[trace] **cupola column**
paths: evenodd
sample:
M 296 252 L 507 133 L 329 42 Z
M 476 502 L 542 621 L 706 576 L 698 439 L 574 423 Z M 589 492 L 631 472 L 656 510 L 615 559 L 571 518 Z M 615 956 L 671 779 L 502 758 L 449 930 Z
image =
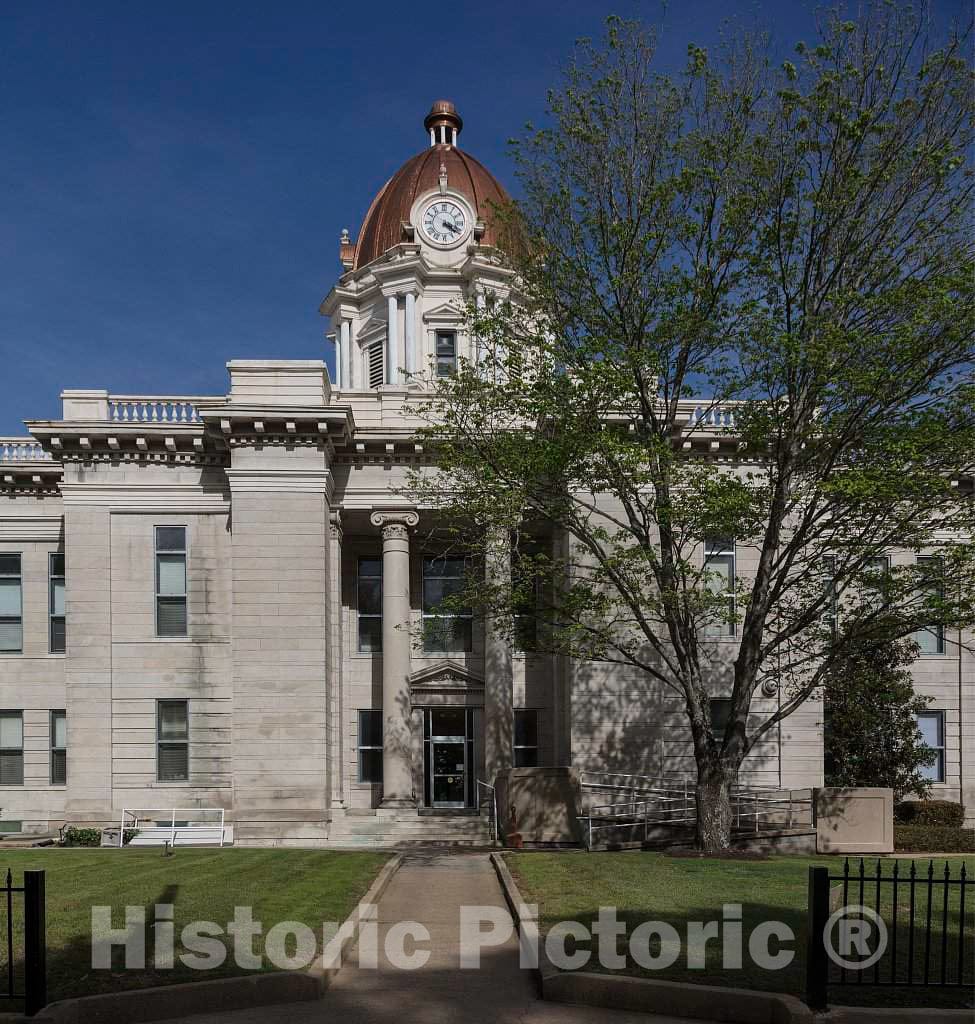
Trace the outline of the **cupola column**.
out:
M 415 806 L 413 791 L 411 718 L 411 699 L 409 683 L 411 635 L 409 528 L 418 525 L 418 513 L 409 510 L 373 511 L 370 518 L 373 525 L 382 528 L 382 630 L 383 806 Z
M 351 344 L 351 320 L 343 319 L 340 326 L 340 340 L 341 372 L 339 386 L 341 388 L 351 389 L 355 387 L 354 375 L 353 371 L 354 363 Z
M 386 356 L 386 383 L 393 385 L 399 382 L 398 357 L 398 298 L 395 294 L 387 297 L 388 311 L 387 339 Z
M 416 334 L 416 294 L 409 290 L 405 295 L 404 334 L 405 354 L 405 366 L 408 380 L 417 371 Z
M 332 382 L 335 388 L 339 390 L 342 386 L 342 363 L 341 340 L 340 332 L 326 335 L 326 340 L 332 342 L 334 351 L 334 375 L 332 378 Z

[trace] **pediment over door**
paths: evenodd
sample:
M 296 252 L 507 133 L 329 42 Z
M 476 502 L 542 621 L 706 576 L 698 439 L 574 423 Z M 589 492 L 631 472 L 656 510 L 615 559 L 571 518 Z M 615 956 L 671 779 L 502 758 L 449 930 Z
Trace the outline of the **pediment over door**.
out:
M 484 680 L 456 662 L 444 660 L 412 674 L 409 679 L 413 704 L 451 702 L 475 705 L 483 704 Z

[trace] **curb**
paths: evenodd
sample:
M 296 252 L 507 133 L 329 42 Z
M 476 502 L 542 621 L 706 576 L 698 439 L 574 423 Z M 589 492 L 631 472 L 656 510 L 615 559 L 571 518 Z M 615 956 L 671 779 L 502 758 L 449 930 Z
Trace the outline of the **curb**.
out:
M 403 861 L 401 855 L 394 855 L 382 868 L 371 886 L 310 967 L 303 971 L 260 972 L 245 976 L 179 984 L 60 1000 L 50 1004 L 29 1021 L 33 1024 L 135 1024 L 203 1013 L 250 1008 L 274 1004 L 321 1000 L 341 966 L 345 955 L 358 938 L 364 908 L 378 902 Z
M 538 974 L 543 999 L 547 1001 L 588 1005 L 606 1008 L 742 1024 L 811 1024 L 815 1019 L 811 1010 L 797 998 L 786 994 L 654 980 L 591 972 L 563 972 L 549 961 L 540 938 L 537 907 L 526 904 L 501 854 L 492 854 L 491 858 L 506 900 L 524 944 L 530 941 L 538 951 Z M 902 1024 L 892 1020 L 889 1024 Z
M 969 1009 L 902 1007 L 898 1008 L 852 1007 L 836 1006 L 831 1008 L 824 1020 L 824 1024 L 915 1024 L 922 1019 L 927 1024 L 963 1022 L 971 1024 L 973 1012 Z

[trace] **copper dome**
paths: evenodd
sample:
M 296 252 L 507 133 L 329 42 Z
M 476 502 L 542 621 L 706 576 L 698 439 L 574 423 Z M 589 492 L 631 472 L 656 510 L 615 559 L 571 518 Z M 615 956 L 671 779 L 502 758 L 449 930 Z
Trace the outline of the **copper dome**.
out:
M 481 245 L 497 245 L 497 233 L 492 223 L 492 204 L 499 205 L 509 202 L 508 194 L 490 172 L 477 160 L 454 145 L 437 142 L 408 160 L 386 183 L 373 201 L 365 217 L 356 243 L 353 268 L 357 270 L 381 256 L 392 247 L 407 240 L 403 225 L 409 221 L 413 204 L 420 195 L 438 189 L 442 166 L 446 169 L 448 188 L 461 194 L 470 202 L 476 218 L 484 223 L 484 233 L 478 240 Z M 463 123 L 451 102 L 442 100 L 436 102 L 424 122 L 425 128 L 432 133 L 440 124 L 459 132 Z

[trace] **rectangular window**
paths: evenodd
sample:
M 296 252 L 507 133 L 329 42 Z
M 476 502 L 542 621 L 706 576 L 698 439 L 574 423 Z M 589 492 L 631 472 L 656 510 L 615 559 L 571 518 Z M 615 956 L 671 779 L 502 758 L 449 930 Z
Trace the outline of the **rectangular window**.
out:
M 869 610 L 876 612 L 883 608 L 887 605 L 889 598 L 888 587 L 889 589 L 890 560 L 889 556 L 883 555 L 870 558 L 864 566 L 864 570 L 868 577 L 864 586 L 865 593 L 864 602 Z
M 24 780 L 23 735 L 23 716 L 21 711 L 1 711 L 0 716 L 0 786 L 22 785 Z
M 157 705 L 157 779 L 161 782 L 187 781 L 189 777 L 188 722 L 188 702 L 184 700 L 158 700 Z
M 385 384 L 384 349 L 385 341 L 379 340 L 370 345 L 368 351 L 369 377 L 369 384 L 370 388 L 377 388 Z
M 21 653 L 23 640 L 22 617 L 22 591 L 21 554 L 0 554 L 0 652 L 11 653 Z
M 52 552 L 49 556 L 49 648 L 51 653 L 64 653 L 66 648 L 65 587 L 65 557 L 63 552 Z
M 464 606 L 443 608 L 444 602 L 462 593 L 465 583 L 467 562 L 463 557 L 425 557 L 423 563 L 423 594 L 422 601 L 424 650 L 431 653 L 470 652 L 472 648 L 472 614 L 470 609 Z
M 918 644 L 922 655 L 940 655 L 945 653 L 944 628 L 942 624 L 933 624 L 916 632 L 913 637 Z M 918 566 L 931 573 L 933 578 L 927 585 L 926 590 L 928 595 L 939 597 L 943 596 L 943 583 L 940 579 L 941 575 L 942 559 L 938 556 L 919 556 L 917 560 Z
M 437 331 L 435 339 L 436 349 L 436 377 L 443 377 L 455 375 L 457 371 L 456 333 L 447 331 Z
M 708 589 L 716 596 L 723 596 L 726 609 L 706 626 L 705 636 L 711 638 L 735 637 L 736 627 L 733 620 L 735 609 L 735 541 L 729 538 L 713 538 L 706 541 L 704 567 L 710 575 L 707 581 Z
M 541 602 L 541 575 L 536 569 L 538 563 L 533 561 L 540 553 L 538 546 L 532 545 L 517 553 L 518 562 L 516 567 L 519 571 L 513 574 L 518 590 L 514 604 L 514 649 L 522 653 L 535 651 L 538 646 L 538 613 Z
M 382 711 L 370 709 L 358 711 L 358 733 L 357 740 L 358 762 L 358 782 L 363 783 L 381 784 L 383 779 L 383 734 Z
M 66 785 L 66 750 L 67 746 L 66 727 L 66 713 L 62 710 L 56 710 L 50 712 L 50 785 Z
M 175 526 L 159 526 L 155 528 L 156 570 L 156 632 L 158 637 L 178 637 L 187 635 L 187 563 L 186 528 Z
M 945 717 L 944 712 L 936 711 L 917 714 L 917 725 L 924 745 L 936 753 L 936 760 L 922 770 L 922 776 L 933 783 L 943 783 L 945 779 Z
M 536 709 L 515 709 L 514 714 L 514 767 L 538 767 L 538 717 Z
M 358 559 L 357 580 L 358 644 L 358 651 L 362 653 L 377 653 L 382 651 L 382 559 L 372 557 L 362 557 Z
M 717 739 L 721 739 L 724 735 L 726 727 L 731 715 L 732 703 L 731 698 L 713 697 L 709 700 L 710 710 L 710 720 L 712 735 Z

